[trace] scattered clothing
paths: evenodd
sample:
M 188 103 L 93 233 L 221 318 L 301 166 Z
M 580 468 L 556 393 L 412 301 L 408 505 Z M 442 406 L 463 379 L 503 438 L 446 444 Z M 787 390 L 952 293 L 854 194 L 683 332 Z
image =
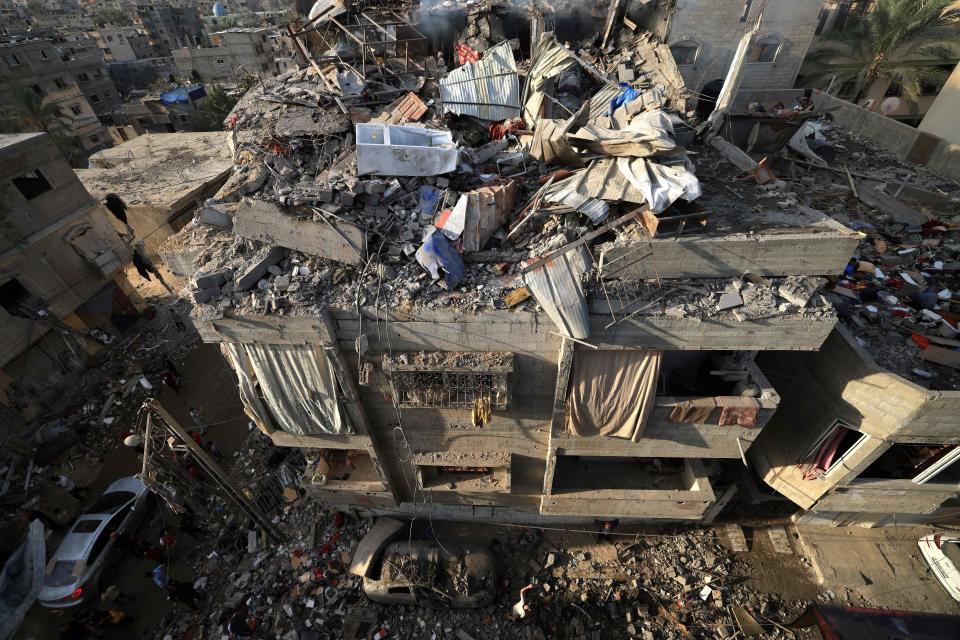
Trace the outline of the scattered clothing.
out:
M 529 584 L 520 590 L 520 600 L 514 605 L 512 610 L 514 615 L 521 619 L 525 618 L 530 612 L 530 605 L 525 602 L 525 593 L 534 588 L 534 584 Z
M 720 426 L 736 425 L 744 427 L 756 427 L 759 403 L 755 398 L 732 396 L 720 396 L 715 399 L 717 404 L 721 409 L 719 421 Z
M 155 584 L 162 589 L 167 589 L 170 583 L 170 581 L 167 575 L 166 569 L 164 565 L 158 565 L 152 572 L 152 579 Z

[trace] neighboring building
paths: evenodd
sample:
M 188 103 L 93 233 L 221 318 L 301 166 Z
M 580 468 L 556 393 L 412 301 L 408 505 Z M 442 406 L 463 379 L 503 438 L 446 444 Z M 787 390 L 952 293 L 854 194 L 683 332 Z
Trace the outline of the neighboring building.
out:
M 921 93 L 913 104 L 902 97 L 899 89 L 889 78 L 875 81 L 855 104 L 897 119 L 916 125 L 932 106 L 943 88 L 939 83 L 922 84 Z M 843 33 L 856 19 L 869 13 L 874 3 L 866 0 L 825 0 L 816 26 L 815 35 L 810 51 L 815 50 L 818 43 L 829 37 Z M 829 75 L 829 62 L 825 68 L 819 64 L 807 63 L 802 69 L 798 85 L 826 90 L 829 86 L 829 93 L 845 100 L 854 100 L 856 90 L 853 83 L 833 82 Z M 915 55 L 910 58 L 912 63 L 940 68 L 949 74 L 953 73 L 960 59 Z M 943 28 L 943 39 L 960 38 L 960 27 Z
M 89 32 L 90 36 L 96 40 L 98 47 L 104 52 L 104 60 L 108 62 L 124 62 L 157 57 L 149 35 L 133 27 L 118 27 L 116 28 L 105 28 Z
M 156 257 L 157 247 L 170 235 L 189 223 L 196 208 L 215 193 L 227 178 L 233 166 L 226 142 L 227 132 L 146 134 L 91 156 L 90 168 L 76 170 L 79 179 L 90 193 L 101 202 L 111 192 L 119 195 L 128 204 L 127 215 L 137 239 L 144 240 L 147 253 Z
M 117 102 L 113 93 L 102 81 L 102 68 L 93 57 L 83 55 L 78 59 L 68 52 L 61 54 L 61 47 L 49 39 L 19 40 L 0 43 L 0 91 L 28 91 L 41 97 L 43 106 L 47 108 L 46 119 L 52 131 L 61 132 L 72 140 L 80 151 L 91 152 L 110 144 L 110 140 L 87 97 L 106 94 L 101 101 Z M 82 86 L 88 87 L 86 94 Z
M 798 73 L 812 41 L 817 24 L 817 17 L 823 5 L 823 0 L 800 0 L 765 2 L 718 3 L 695 0 L 678 4 L 670 26 L 669 43 L 675 59 L 687 85 L 691 90 L 714 96 L 718 94 L 742 36 L 755 26 L 762 11 L 761 24 L 750 45 L 740 85 L 741 91 L 790 89 L 794 86 Z
M 111 214 L 90 196 L 47 133 L 0 135 L 0 197 L 5 205 L 0 210 L 0 398 L 0 402 L 19 409 L 23 416 L 35 415 L 38 409 L 51 410 L 65 385 L 77 382 L 88 357 L 103 345 L 87 333 L 94 327 L 109 334 L 124 328 L 137 313 L 138 298 L 123 274 L 132 252 L 118 234 Z
M 292 18 L 290 11 L 271 11 L 273 12 L 227 14 L 223 16 L 212 15 L 202 15 L 205 32 L 212 33 L 237 28 L 262 28 L 266 26 L 284 27 Z
M 68 71 L 75 80 L 97 115 L 101 116 L 109 112 L 121 103 L 121 99 L 117 89 L 114 85 L 103 61 L 103 53 L 92 38 L 86 38 L 78 41 L 64 44 L 60 49 L 60 55 Z
M 154 89 L 159 84 L 172 84 L 176 81 L 179 70 L 172 57 L 155 57 L 122 62 L 116 61 L 107 63 L 107 69 L 114 84 L 122 95 L 127 96 L 134 92 Z
M 275 58 L 277 53 L 275 43 L 276 34 L 271 29 L 259 28 L 236 28 L 209 35 L 213 47 L 195 48 L 183 48 L 173 52 L 174 58 L 182 74 L 205 84 L 237 84 L 248 76 L 253 75 L 264 79 L 278 75 L 284 70 Z
M 172 50 L 187 46 L 201 46 L 205 41 L 203 26 L 199 11 L 193 6 L 174 6 L 168 3 L 160 3 L 149 0 L 136 0 L 136 16 L 133 22 L 150 34 L 152 42 L 161 56 L 168 56 Z

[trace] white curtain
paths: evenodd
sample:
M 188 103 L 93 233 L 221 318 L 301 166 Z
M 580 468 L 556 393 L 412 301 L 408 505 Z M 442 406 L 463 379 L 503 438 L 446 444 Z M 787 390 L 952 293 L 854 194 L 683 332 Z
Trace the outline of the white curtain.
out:
M 266 405 L 278 428 L 286 432 L 298 435 L 329 434 L 346 434 L 354 432 L 351 425 L 343 419 L 338 400 L 336 379 L 327 354 L 322 348 L 308 345 L 232 344 L 223 344 L 223 350 L 238 375 L 241 397 L 249 414 L 269 425 L 266 412 L 256 392 L 256 384 L 260 387 Z

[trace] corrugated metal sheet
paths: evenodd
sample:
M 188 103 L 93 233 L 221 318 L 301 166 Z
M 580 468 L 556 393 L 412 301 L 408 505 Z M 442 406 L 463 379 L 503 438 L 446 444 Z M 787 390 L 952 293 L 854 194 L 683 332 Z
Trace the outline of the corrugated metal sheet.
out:
M 547 196 L 561 197 L 564 192 L 573 192 L 593 198 L 612 201 L 625 201 L 640 204 L 646 203 L 646 199 L 638 189 L 634 188 L 618 168 L 615 158 L 597 160 L 586 169 L 578 172 L 566 179 L 554 184 Z
M 524 275 L 524 281 L 537 301 L 563 334 L 576 339 L 587 339 L 590 334 L 589 314 L 581 280 L 590 267 L 591 259 L 589 251 L 584 245 L 577 249 L 569 251 L 546 262 L 542 265 Z
M 473 116 L 484 120 L 498 121 L 520 116 L 520 105 L 519 82 L 516 70 L 516 65 L 509 42 L 504 42 L 487 50 L 480 61 L 470 64 L 466 64 L 452 71 L 440 81 L 440 91 L 444 109 L 454 113 Z
M 605 201 L 589 197 L 573 192 L 567 192 L 557 199 L 564 204 L 587 216 L 594 224 L 598 224 L 604 221 L 609 215 L 609 206 Z
M 322 15 L 322 17 L 316 24 L 322 24 L 331 18 L 338 16 L 346 12 L 346 8 L 344 0 L 318 0 L 312 7 L 308 15 L 308 20 L 312 22 Z
M 523 118 L 528 123 L 534 123 L 539 119 L 544 98 L 540 88 L 544 79 L 558 74 L 577 63 L 571 52 L 561 45 L 553 38 L 543 38 L 537 45 L 528 74 L 523 96 Z

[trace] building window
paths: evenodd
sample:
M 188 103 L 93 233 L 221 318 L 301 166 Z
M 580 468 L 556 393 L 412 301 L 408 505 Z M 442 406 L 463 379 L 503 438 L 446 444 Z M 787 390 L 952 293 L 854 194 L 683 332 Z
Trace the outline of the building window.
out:
M 258 43 L 259 44 L 255 44 L 254 48 L 256 53 L 259 55 L 263 55 L 264 54 L 264 50 L 262 45 Z
M 28 317 L 29 314 L 22 308 L 30 299 L 30 294 L 27 290 L 19 281 L 14 278 L 0 285 L 0 304 L 9 314 L 17 316 Z
M 144 118 L 137 118 L 136 120 L 138 124 L 142 125 L 146 125 L 147 124 L 147 120 Z
M 107 38 L 108 41 L 111 42 L 113 41 L 113 37 L 112 35 L 108 35 Z
M 37 94 L 41 94 L 43 93 L 42 89 L 39 84 L 35 84 L 31 86 L 32 91 Z
M 513 354 L 505 352 L 409 352 L 383 356 L 383 369 L 389 376 L 395 404 L 400 407 L 415 408 L 462 408 L 494 410 L 503 409 L 508 406 L 510 394 L 509 376 L 513 369 Z
M 694 65 L 696 61 L 699 48 L 696 42 L 688 41 L 683 41 L 671 45 L 670 49 L 675 61 L 678 66 L 685 66 Z
M 70 107 L 69 107 L 71 111 L 74 115 L 81 115 L 82 113 L 82 109 L 80 105 L 70 105 Z
M 859 479 L 870 480 L 883 480 L 896 479 L 909 480 L 918 484 L 945 484 L 956 485 L 960 484 L 960 446 L 951 444 L 902 444 L 898 443 L 893 445 L 859 475 Z
M 189 116 L 185 115 L 179 115 L 179 119 L 182 124 L 186 124 L 190 122 L 190 120 Z
M 26 200 L 31 200 L 52 189 L 51 185 L 39 170 L 33 170 L 12 179 L 13 184 L 23 196 Z
M 220 58 L 216 59 L 216 63 L 219 64 L 225 64 L 225 60 L 223 59 L 218 59 Z
M 860 444 L 869 437 L 843 421 L 837 420 L 829 430 L 818 440 L 805 457 L 801 466 L 804 470 L 804 479 L 807 480 L 824 477 L 836 468 L 840 467 L 845 458 Z
M 90 78 L 88 74 L 86 73 L 78 73 L 77 78 L 80 83 L 84 83 L 89 82 Z
M 17 55 L 14 54 L 3 55 L 3 59 L 6 64 L 11 67 L 20 65 L 21 63 Z
M 54 81 L 56 86 L 61 89 L 65 88 L 67 86 L 63 79 L 61 78 L 56 78 Z
M 90 96 L 90 101 L 95 104 L 99 104 L 101 101 L 100 97 L 94 94 Z
M 40 56 L 41 59 L 45 60 L 49 59 L 49 57 L 46 51 L 46 50 L 41 49 L 39 52 Z
M 778 55 L 781 45 L 780 40 L 775 37 L 769 36 L 755 40 L 751 45 L 748 51 L 747 57 L 747 61 L 751 63 L 773 63 Z

